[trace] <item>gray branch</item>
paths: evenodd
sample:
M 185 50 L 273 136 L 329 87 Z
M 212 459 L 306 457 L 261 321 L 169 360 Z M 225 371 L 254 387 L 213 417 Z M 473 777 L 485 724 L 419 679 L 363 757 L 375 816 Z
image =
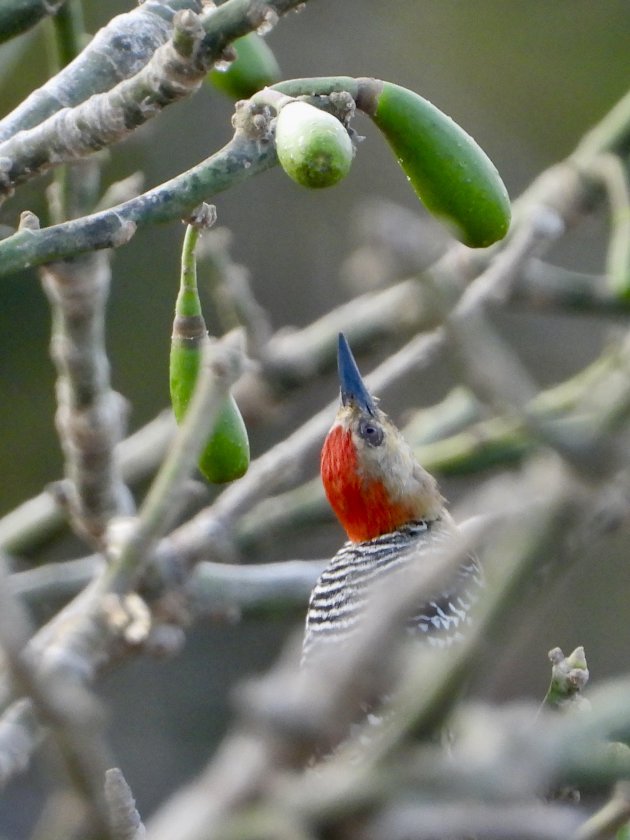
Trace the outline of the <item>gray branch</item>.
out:
M 52 307 L 53 327 L 51 354 L 58 370 L 56 423 L 65 457 L 65 500 L 73 523 L 78 532 L 98 544 L 110 519 L 115 516 L 129 514 L 133 509 L 132 497 L 122 479 L 114 451 L 124 432 L 127 405 L 119 394 L 110 389 L 109 364 L 105 349 L 105 307 L 110 281 L 110 258 L 107 252 L 95 252 L 72 262 L 54 263 L 42 269 L 42 282 Z
M 176 220 L 186 217 L 199 204 L 220 192 L 270 168 L 276 161 L 275 149 L 271 143 L 248 138 L 238 131 L 233 140 L 202 163 L 138 197 L 110 209 L 36 231 L 20 231 L 0 242 L 0 275 L 9 274 L 27 266 L 51 262 L 89 251 L 105 248 L 115 248 L 127 242 L 137 226 Z
M 162 110 L 165 106 L 195 91 L 201 83 L 206 71 L 198 62 L 198 55 L 205 33 L 200 21 L 189 9 L 175 15 L 173 37 L 157 49 L 145 67 L 131 78 L 123 81 L 110 91 L 92 95 L 89 99 L 73 108 L 63 108 L 33 128 L 21 131 L 0 145 L 0 162 L 1 166 L 0 191 L 6 197 L 12 195 L 16 186 L 54 166 L 80 158 L 119 141 Z
M 229 0 L 218 9 L 210 8 L 200 17 L 189 8 L 178 11 L 174 16 L 172 37 L 157 48 L 149 60 L 135 75 L 124 79 L 111 89 L 93 95 L 73 107 L 62 108 L 30 129 L 24 129 L 0 143 L 0 197 L 10 197 L 18 185 L 55 166 L 78 159 L 120 141 L 171 104 L 194 93 L 199 87 L 213 63 L 221 57 L 231 40 L 256 28 L 270 15 L 277 16 L 298 5 L 298 0 L 270 0 L 262 5 L 251 0 Z
M 26 98 L 9 114 L 0 121 L 0 142 L 3 142 L 18 132 L 33 127 L 63 108 L 72 107 L 84 101 L 92 95 L 110 89 L 121 81 L 134 75 L 145 65 L 157 48 L 171 36 L 171 20 L 178 9 L 189 8 L 197 12 L 201 10 L 201 0 L 148 0 L 132 11 L 115 17 L 95 35 L 90 43 L 75 60 Z M 3 30 L 3 21 L 12 24 L 15 20 L 15 2 L 4 0 L 0 14 L 0 34 Z M 52 3 L 41 0 L 33 0 L 31 6 L 48 7 L 52 13 Z

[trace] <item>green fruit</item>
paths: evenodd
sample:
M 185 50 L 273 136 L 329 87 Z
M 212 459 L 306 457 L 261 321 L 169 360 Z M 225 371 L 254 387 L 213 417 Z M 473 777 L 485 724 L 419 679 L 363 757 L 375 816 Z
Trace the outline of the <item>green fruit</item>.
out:
M 170 354 L 169 377 L 171 401 L 174 414 L 178 424 L 183 420 L 193 395 L 202 359 L 204 344 L 209 341 L 197 289 L 194 249 L 198 232 L 189 226 L 183 248 L 181 284 L 176 304 Z M 250 455 L 246 426 L 231 392 L 227 397 L 214 426 L 211 430 L 198 463 L 199 469 L 209 482 L 224 483 L 240 478 L 248 470 Z
M 254 31 L 234 41 L 232 45 L 237 55 L 236 59 L 230 63 L 225 71 L 214 69 L 209 72 L 207 79 L 214 87 L 234 99 L 244 99 L 248 98 L 261 89 L 276 82 L 280 77 L 280 68 L 272 51 L 265 41 Z
M 207 480 L 213 483 L 225 483 L 241 477 L 248 469 L 250 456 L 248 436 L 244 422 L 233 396 L 229 394 L 200 456 L 198 467 Z M 183 419 L 193 394 L 201 360 L 203 343 L 176 335 L 172 338 L 170 360 L 170 380 L 171 402 L 176 420 L 179 424 Z M 209 340 L 205 334 L 204 340 Z
M 208 481 L 219 484 L 229 482 L 241 477 L 248 470 L 250 459 L 250 452 L 247 431 L 241 414 L 234 398 L 230 392 L 221 411 L 211 436 L 206 443 L 198 464 L 200 470 Z
M 484 152 L 472 138 L 449 117 L 416 93 L 389 82 L 383 82 L 381 92 L 376 97 L 369 114 L 386 137 L 414 190 L 429 211 L 447 223 L 459 240 L 471 247 L 486 247 L 504 237 L 509 227 L 511 212 L 509 196 L 497 170 Z
M 297 183 L 310 188 L 322 188 L 332 186 L 347 175 L 351 165 L 353 156 L 353 147 L 347 131 L 339 120 L 328 113 L 305 102 L 293 101 L 284 106 L 280 111 L 276 123 L 276 146 L 279 162 L 286 173 Z

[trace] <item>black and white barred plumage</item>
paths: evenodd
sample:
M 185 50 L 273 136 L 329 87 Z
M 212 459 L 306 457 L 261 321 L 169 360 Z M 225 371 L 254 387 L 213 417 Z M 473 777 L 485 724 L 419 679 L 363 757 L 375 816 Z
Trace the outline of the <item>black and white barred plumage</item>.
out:
M 445 518 L 431 521 L 421 520 L 408 523 L 395 531 L 364 542 L 347 542 L 333 558 L 318 580 L 311 594 L 307 615 L 303 648 L 302 663 L 307 665 L 320 656 L 334 652 L 332 646 L 346 643 L 360 630 L 371 598 L 380 585 L 409 568 L 411 564 L 421 563 L 453 539 L 454 529 L 446 513 Z M 436 646 L 448 646 L 459 639 L 470 620 L 470 611 L 483 585 L 481 569 L 475 558 L 469 555 L 459 567 L 454 578 L 439 596 L 423 602 L 407 621 L 407 629 L 420 640 Z

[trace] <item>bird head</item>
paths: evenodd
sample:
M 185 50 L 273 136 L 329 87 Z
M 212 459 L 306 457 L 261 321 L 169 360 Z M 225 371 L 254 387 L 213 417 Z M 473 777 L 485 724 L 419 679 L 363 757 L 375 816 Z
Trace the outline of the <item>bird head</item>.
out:
M 328 500 L 351 541 L 360 542 L 394 531 L 408 522 L 435 519 L 442 513 L 444 501 L 438 490 L 436 480 L 420 466 L 400 432 L 379 407 L 365 386 L 345 336 L 339 334 L 338 365 L 341 395 L 340 406 L 333 424 L 325 440 L 321 457 L 321 476 Z

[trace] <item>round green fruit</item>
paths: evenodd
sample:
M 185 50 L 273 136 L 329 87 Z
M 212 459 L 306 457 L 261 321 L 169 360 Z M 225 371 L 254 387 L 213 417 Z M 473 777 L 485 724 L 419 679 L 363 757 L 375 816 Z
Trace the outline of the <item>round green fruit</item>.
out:
M 353 159 L 353 146 L 347 131 L 339 120 L 329 114 L 303 101 L 290 102 L 281 109 L 276 122 L 276 145 L 279 162 L 286 173 L 297 183 L 310 188 L 322 188 L 332 186 L 347 175 Z
M 236 59 L 223 71 L 215 69 L 211 70 L 207 78 L 214 87 L 234 99 L 246 99 L 266 86 L 273 84 L 280 78 L 280 69 L 274 54 L 263 38 L 256 33 L 252 32 L 234 41 L 232 45 L 237 55 Z

